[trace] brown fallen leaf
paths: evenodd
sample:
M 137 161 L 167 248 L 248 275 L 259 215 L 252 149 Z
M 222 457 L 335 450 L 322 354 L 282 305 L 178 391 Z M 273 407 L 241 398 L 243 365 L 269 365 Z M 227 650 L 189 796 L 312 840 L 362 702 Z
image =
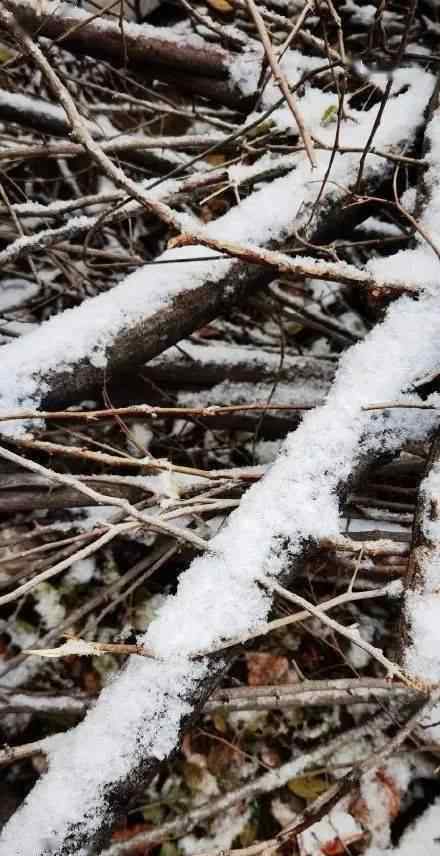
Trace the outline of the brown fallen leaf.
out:
M 336 837 L 331 841 L 327 842 L 321 846 L 320 853 L 324 856 L 345 856 L 349 852 L 348 848 L 353 844 L 363 841 L 366 837 L 364 833 L 357 833 L 342 839 L 343 838 Z
M 210 8 L 216 12 L 220 14 L 231 14 L 234 10 L 233 5 L 226 0 L 206 0 L 206 5 Z
M 289 667 L 289 662 L 287 658 L 283 656 L 274 655 L 267 653 L 250 653 L 246 655 L 246 659 L 248 674 L 248 686 L 257 686 L 287 683 L 288 679 Z
M 131 826 L 115 830 L 112 835 L 112 843 L 121 842 L 128 843 L 130 839 L 141 833 L 148 831 L 151 827 L 149 824 L 138 823 Z M 133 846 L 127 852 L 129 856 L 145 856 L 153 847 L 148 847 L 144 844 L 137 844 L 133 843 Z
M 390 820 L 394 820 L 399 814 L 401 802 L 401 795 L 398 787 L 395 781 L 387 771 L 382 768 L 375 773 L 375 779 L 379 786 L 382 792 L 382 797 L 387 809 Z M 371 822 L 375 820 L 370 815 L 370 811 L 368 805 L 363 797 L 359 797 L 351 803 L 349 810 L 351 814 L 367 828 L 371 828 Z

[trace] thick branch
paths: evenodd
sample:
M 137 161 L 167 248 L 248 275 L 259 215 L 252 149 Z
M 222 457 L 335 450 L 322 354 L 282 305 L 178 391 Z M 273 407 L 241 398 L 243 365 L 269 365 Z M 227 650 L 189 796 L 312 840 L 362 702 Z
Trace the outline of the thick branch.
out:
M 197 386 L 213 386 L 226 380 L 237 382 L 254 383 L 258 381 L 272 382 L 276 380 L 290 382 L 296 380 L 305 383 L 310 381 L 329 382 L 334 376 L 335 364 L 333 360 L 311 356 L 295 356 L 285 355 L 281 367 L 278 353 L 242 345 L 231 345 L 215 342 L 213 346 L 198 344 L 189 340 L 180 342 L 179 347 L 168 350 L 149 362 L 145 374 L 156 383 L 179 388 L 183 385 L 194 386 L 194 378 L 197 378 Z
M 232 107 L 246 109 L 251 106 L 252 99 L 243 94 L 236 82 L 237 76 L 234 72 L 234 55 L 219 47 L 206 43 L 199 37 L 178 38 L 174 36 L 146 25 L 125 24 L 123 36 L 118 22 L 100 18 L 89 21 L 91 15 L 66 3 L 56 4 L 46 0 L 31 4 L 26 0 L 11 0 L 8 7 L 14 10 L 20 23 L 29 31 L 62 43 L 63 48 L 81 57 L 85 55 L 109 61 L 116 66 L 124 67 L 127 58 L 129 69 L 140 71 L 143 76 L 152 76 L 167 80 L 172 80 L 184 90 L 205 96 Z M 261 52 L 249 54 L 249 75 L 251 63 L 255 65 L 254 74 L 256 84 L 261 68 Z

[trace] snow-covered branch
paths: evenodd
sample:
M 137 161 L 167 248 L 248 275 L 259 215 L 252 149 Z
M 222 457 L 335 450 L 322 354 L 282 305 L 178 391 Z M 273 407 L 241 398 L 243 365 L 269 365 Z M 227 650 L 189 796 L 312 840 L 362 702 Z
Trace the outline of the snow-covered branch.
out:
M 75 54 L 92 56 L 97 59 L 110 60 L 117 66 L 124 65 L 124 55 L 127 60 L 129 68 L 141 70 L 144 74 L 149 70 L 162 79 L 175 81 L 183 90 L 210 97 L 216 101 L 240 109 L 249 106 L 256 89 L 261 68 L 262 52 L 256 47 L 250 47 L 248 51 L 235 55 L 219 47 L 214 47 L 199 36 L 189 35 L 183 39 L 162 28 L 149 27 L 125 22 L 122 33 L 117 21 L 93 17 L 88 13 L 67 2 L 57 3 L 52 0 L 41 0 L 37 3 L 26 0 L 8 0 L 9 6 L 13 10 L 21 24 L 30 32 L 36 32 L 55 41 L 61 40 L 64 48 Z
M 161 265 L 140 268 L 110 292 L 84 302 L 81 306 L 55 317 L 22 341 L 15 342 L 3 350 L 0 371 L 0 404 L 3 409 L 14 409 L 19 405 L 34 407 L 44 402 L 50 405 L 83 398 L 102 386 L 105 379 L 133 370 L 243 298 L 252 290 L 267 283 L 273 275 L 270 269 L 218 257 L 218 253 L 196 246 L 167 250 L 157 261 Z M 297 232 L 309 219 L 331 156 L 326 150 L 317 153 L 318 167 L 312 174 L 307 159 L 303 154 L 294 170 L 252 194 L 229 212 L 204 229 L 208 240 L 258 245 L 279 244 L 288 236 Z M 403 70 L 399 76 L 395 95 L 390 103 L 390 122 L 385 124 L 379 136 L 381 145 L 392 146 L 400 142 L 404 132 L 401 117 L 405 112 L 405 134 L 409 120 L 414 135 L 423 118 L 423 108 L 432 91 L 433 81 L 430 75 L 420 72 L 414 78 Z M 346 184 L 357 175 L 358 154 L 346 153 L 337 156 L 333 168 L 334 181 L 326 184 L 318 213 L 314 216 L 312 240 L 328 240 L 347 216 L 344 206 Z M 387 174 L 384 162 L 370 161 L 363 175 L 374 184 Z M 365 141 L 375 109 L 365 113 L 359 112 L 355 138 Z M 304 267 L 305 276 L 312 270 L 317 275 L 337 277 L 338 266 L 321 262 Z M 360 270 L 359 277 L 372 283 L 371 277 Z M 343 264 L 341 268 L 342 280 L 348 268 Z M 67 335 L 71 342 L 67 353 L 65 346 Z M 381 272 L 381 281 L 386 283 L 389 278 Z M 209 261 L 198 261 L 200 256 L 208 256 Z

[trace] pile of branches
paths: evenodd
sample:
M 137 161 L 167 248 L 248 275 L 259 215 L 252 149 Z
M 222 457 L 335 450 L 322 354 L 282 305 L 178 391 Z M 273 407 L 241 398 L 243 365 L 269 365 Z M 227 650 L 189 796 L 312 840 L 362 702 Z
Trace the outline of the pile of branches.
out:
M 439 722 L 440 451 L 438 429 L 440 358 L 440 111 L 438 73 L 440 20 L 434 3 L 371 6 L 354 0 L 196 0 L 89 0 L 80 4 L 55 0 L 4 0 L 0 5 L 0 685 L 1 731 L 0 856 L 156 854 L 346 854 L 435 854 L 437 845 Z

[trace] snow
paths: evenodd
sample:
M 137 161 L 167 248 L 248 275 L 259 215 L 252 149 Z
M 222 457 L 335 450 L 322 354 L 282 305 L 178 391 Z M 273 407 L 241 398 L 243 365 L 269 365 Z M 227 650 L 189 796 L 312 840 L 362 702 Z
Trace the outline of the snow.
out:
M 234 57 L 234 61 L 230 63 L 230 54 L 216 44 L 215 51 L 219 67 L 218 71 L 223 68 L 225 74 L 244 96 L 251 95 L 257 90 L 263 54 L 262 48 L 257 45 L 247 45 Z M 189 28 L 186 21 L 172 27 L 161 27 L 124 21 L 124 33 L 126 38 L 160 40 L 164 43 L 178 47 L 183 47 L 208 53 L 213 51 L 212 45 Z M 67 2 L 56 2 L 56 13 L 58 17 L 65 17 L 76 24 L 86 23 L 90 17 L 86 10 L 79 9 Z M 118 18 L 102 17 L 93 19 L 93 28 L 111 37 L 120 37 Z M 43 18 L 54 13 L 55 0 L 38 0 L 36 11 Z M 29 6 L 29 0 L 10 0 L 13 8 L 18 9 L 22 6 Z
M 376 217 L 371 216 L 362 223 L 359 228 L 364 231 L 372 231 L 388 237 L 402 237 L 404 234 L 401 228 L 394 224 Z
M 382 120 L 374 138 L 374 148 L 381 150 L 398 144 L 404 151 L 412 141 L 416 129 L 423 121 L 424 111 L 432 93 L 434 81 L 433 77 L 421 69 L 403 66 L 394 72 L 392 94 L 386 105 Z M 337 108 L 337 100 L 334 94 L 306 85 L 305 95 L 298 98 L 298 105 L 306 119 L 308 129 L 327 145 L 332 146 L 334 141 L 336 123 L 326 122 L 325 117 L 329 108 Z M 348 113 L 349 119 L 341 124 L 339 143 L 340 147 L 364 147 L 380 105 L 376 104 L 366 111 L 362 111 L 351 108 Z M 271 118 L 280 128 L 292 128 L 292 115 L 286 107 L 280 107 L 272 113 Z M 359 156 L 351 157 L 352 165 L 347 173 L 340 175 L 340 180 L 346 187 L 356 177 L 359 163 Z M 271 106 L 279 96 L 279 90 L 273 85 L 266 88 L 264 106 Z M 368 75 L 371 82 L 381 88 L 387 83 L 388 75 L 382 72 L 376 72 Z M 370 174 L 374 174 L 378 167 L 378 158 L 372 155 L 368 160 Z M 347 155 L 338 155 L 331 176 L 331 180 L 338 180 L 335 174 L 339 172 L 336 165 L 337 161 Z M 323 153 L 317 151 L 318 161 Z M 297 51 L 292 53 L 302 57 Z
M 302 405 L 308 408 L 322 402 L 328 389 L 328 383 L 320 384 L 312 380 L 303 383 L 293 380 L 289 383 L 277 383 L 274 391 L 273 385 L 266 383 L 234 383 L 227 381 L 218 384 L 207 390 L 199 390 L 195 393 L 191 392 L 181 392 L 178 396 L 179 406 L 198 407 L 249 404 L 263 404 L 268 403 L 281 405 Z M 290 415 L 286 412 L 280 411 L 279 416 Z
M 16 309 L 26 302 L 32 299 L 38 294 L 40 289 L 38 284 L 22 278 L 5 278 L 0 281 L 0 312 L 4 312 L 12 309 Z
M 234 370 L 234 377 L 239 370 L 242 380 L 251 373 L 252 377 L 285 376 L 319 380 L 321 379 L 330 380 L 334 374 L 334 363 L 330 360 L 320 359 L 309 355 L 305 356 L 285 354 L 281 366 L 279 350 L 270 351 L 252 346 L 228 344 L 221 342 L 213 342 L 203 345 L 190 340 L 179 341 L 179 347 L 171 347 L 149 362 L 148 368 L 191 366 L 192 361 L 202 366 L 212 366 L 229 372 L 232 366 Z
M 40 98 L 6 90 L 0 88 L 0 107 L 13 108 L 19 113 L 23 113 L 23 121 L 35 114 L 48 116 L 47 117 L 61 123 L 68 129 L 69 125 L 64 109 L 60 106 L 56 104 Z M 83 119 L 91 132 L 98 134 L 99 130 L 95 124 L 85 119 Z M 29 123 L 32 124 L 32 118 Z
M 292 557 L 301 548 L 305 536 L 318 539 L 338 532 L 338 515 L 334 492 L 339 482 L 349 475 L 360 438 L 369 422 L 361 407 L 369 400 L 380 400 L 405 386 L 420 360 L 439 363 L 440 357 L 435 341 L 440 322 L 430 318 L 425 337 L 426 351 L 422 356 L 416 316 L 420 313 L 420 322 L 428 323 L 430 299 L 418 304 L 404 298 L 392 307 L 386 323 L 376 328 L 363 343 L 352 348 L 342 360 L 334 385 L 323 408 L 306 415 L 300 428 L 289 437 L 280 456 L 261 484 L 250 489 L 222 532 L 211 545 L 210 554 L 196 560 L 182 579 L 176 601 L 171 597 L 158 620 L 150 627 L 149 644 L 153 643 L 156 653 L 174 654 L 208 649 L 214 637 L 219 644 L 226 633 L 225 622 L 228 615 L 230 623 L 229 634 L 235 636 L 245 631 L 246 618 L 233 609 L 234 603 L 251 603 L 255 622 L 263 620 L 267 606 L 265 594 L 255 590 L 254 581 L 257 573 L 278 573 L 283 564 L 282 538 L 289 539 L 289 553 Z M 227 608 L 215 594 L 219 571 L 212 572 L 213 550 L 217 553 L 223 579 L 229 579 L 223 590 Z M 384 353 L 388 369 L 384 372 Z
M 13 106 L 19 111 L 23 112 L 25 115 L 36 111 L 43 113 L 55 119 L 67 121 L 63 108 L 58 105 L 39 98 L 1 89 L 0 92 L 0 106 L 4 106 L 8 107 Z
M 229 66 L 229 71 L 231 79 L 244 96 L 252 96 L 258 89 L 258 83 L 261 71 L 261 63 L 264 53 L 262 47 L 257 43 L 254 45 L 247 45 L 235 56 L 233 61 Z
M 352 0 L 346 0 L 341 8 L 342 11 L 351 15 L 353 23 L 361 25 L 363 27 L 371 27 L 377 13 L 377 9 L 373 4 L 362 5 L 362 6 Z
M 199 287 L 210 279 L 214 285 L 230 271 L 233 263 L 230 259 L 190 263 L 201 253 L 206 256 L 217 254 L 199 246 L 169 249 L 160 257 L 167 265 L 143 267 L 133 273 L 111 291 L 85 301 L 79 307 L 66 311 L 43 324 L 26 338 L 26 350 L 18 340 L 3 348 L 0 369 L 0 408 L 9 410 L 22 406 L 34 407 L 41 404 L 48 389 L 48 380 L 52 372 L 73 372 L 78 363 L 85 360 L 97 367 L 105 367 L 107 350 L 119 333 L 140 321 L 172 306 L 174 298 L 186 291 Z M 206 234 L 217 239 L 263 245 L 286 236 L 294 225 L 297 230 L 309 211 L 326 171 L 330 156 L 329 151 L 317 151 L 318 168 L 312 172 L 306 156 L 299 155 L 297 168 L 254 193 L 216 221 L 206 226 Z M 432 76 L 418 69 L 401 69 L 396 75 L 399 93 L 401 87 L 409 87 L 391 99 L 387 107 L 389 122 L 385 121 L 379 130 L 380 146 L 393 145 L 412 137 L 422 118 L 424 108 L 433 86 Z M 323 196 L 328 201 L 342 192 L 337 186 L 338 181 L 345 186 L 357 174 L 358 154 L 345 153 L 336 157 L 331 177 Z M 356 122 L 347 122 L 347 136 L 363 145 L 369 133 L 375 113 L 376 108 L 356 115 Z M 23 428 L 23 423 L 3 423 L 2 433 L 14 433 Z M 367 162 L 366 173 L 374 176 L 377 170 L 377 159 L 373 158 Z M 334 130 L 320 129 L 323 134 L 334 134 Z M 86 223 L 93 218 L 75 218 Z M 173 266 L 173 260 L 179 260 L 178 268 Z M 69 350 L 65 345 L 68 338 Z
M 425 133 L 425 140 L 428 150 L 425 154 L 425 160 L 428 165 L 424 178 L 426 201 L 418 220 L 423 232 L 417 231 L 415 235 L 415 247 L 401 251 L 385 259 L 373 259 L 368 262 L 367 267 L 374 275 L 381 276 L 386 268 L 389 276 L 403 280 L 408 279 L 415 282 L 429 282 L 432 289 L 438 291 L 440 276 L 440 259 L 438 255 L 426 240 L 425 235 L 432 240 L 439 254 L 440 252 L 440 175 L 439 169 L 440 157 L 440 109 L 437 108 L 427 126 Z M 401 204 L 406 204 L 410 213 L 414 203 L 414 192 L 407 192 Z
M 162 0 L 140 0 L 139 7 L 139 13 L 142 17 L 147 16 L 153 12 L 160 4 Z M 97 6 L 104 9 L 108 4 L 108 0 L 88 0 L 84 0 L 83 7 L 94 13 Z M 136 20 L 136 14 L 131 4 L 125 2 L 123 5 L 123 11 L 124 17 L 128 20 Z M 119 15 L 120 11 L 121 1 L 111 8 L 113 13 Z
M 195 856 L 199 853 L 213 853 L 219 851 L 228 851 L 232 846 L 234 839 L 238 837 L 249 820 L 251 816 L 250 811 L 241 809 L 236 812 L 235 816 L 231 817 L 231 811 L 216 818 L 212 824 L 211 830 L 211 834 L 204 837 L 199 838 L 192 834 L 187 835 L 180 839 L 179 843 L 179 847 L 186 856 Z
M 35 600 L 35 608 L 42 620 L 46 628 L 51 629 L 57 626 L 65 618 L 65 608 L 60 602 L 60 593 L 52 586 L 46 583 L 41 583 L 32 594 Z
M 76 20 L 78 24 L 85 23 L 90 20 L 90 14 L 68 2 L 58 2 L 58 0 L 38 0 L 38 2 L 30 5 L 35 5 L 38 12 L 42 17 L 53 14 L 56 9 L 57 16 Z M 124 30 L 127 36 L 151 38 L 158 38 L 173 44 L 181 44 L 181 34 L 178 34 L 169 27 L 158 27 L 145 24 L 140 25 L 132 22 L 124 22 Z M 109 33 L 118 32 L 118 18 L 100 17 L 94 20 L 94 26 L 103 33 Z M 191 38 L 186 42 L 188 46 L 202 48 L 206 47 L 206 41 L 196 34 L 191 34 Z M 11 0 L 10 5 L 18 9 L 22 6 L 29 6 L 30 0 Z M 222 53 L 221 48 L 218 53 Z
M 421 535 L 429 544 L 428 549 L 418 552 L 420 568 L 420 577 L 416 581 L 416 586 L 414 590 L 407 589 L 405 600 L 405 608 L 409 624 L 412 641 L 405 655 L 405 665 L 414 674 L 424 680 L 438 682 L 440 678 L 439 631 L 440 617 L 440 520 L 430 518 L 431 508 L 437 509 L 440 498 L 440 463 L 436 462 L 432 467 L 430 472 L 421 485 L 420 494 L 425 508 L 421 524 Z
M 96 222 L 95 218 L 83 215 L 71 218 L 68 223 L 60 227 L 52 229 L 46 229 L 31 235 L 24 235 L 11 242 L 5 249 L 0 252 L 0 269 L 11 263 L 19 257 L 24 248 L 29 247 L 37 249 L 45 247 L 48 243 L 56 243 L 56 239 L 61 240 L 75 235 L 75 232 L 84 233 L 93 228 Z
M 94 575 L 96 568 L 96 560 L 94 556 L 91 556 L 74 562 L 64 578 L 64 584 L 83 585 L 91 581 Z
M 322 856 L 324 846 L 329 847 L 331 843 L 339 839 L 342 843 L 342 848 L 340 852 L 350 852 L 350 844 L 362 839 L 364 834 L 361 826 L 346 810 L 336 807 L 329 812 L 328 816 L 313 825 L 298 836 L 301 856 Z
M 194 660 L 192 655 L 219 645 L 222 641 L 250 631 L 267 618 L 270 601 L 264 590 L 255 583 L 262 576 L 277 575 L 300 554 L 306 541 L 339 534 L 337 488 L 350 474 L 359 454 L 385 445 L 383 431 L 386 419 L 376 420 L 361 408 L 370 401 L 393 399 L 412 382 L 414 375 L 440 365 L 440 318 L 434 296 L 415 302 L 405 296 L 391 306 L 385 321 L 345 354 L 325 405 L 307 415 L 299 429 L 288 437 L 277 460 L 261 482 L 250 489 L 221 532 L 212 539 L 208 553 L 196 559 L 181 578 L 176 595 L 168 598 L 142 640 L 158 659 L 131 658 L 127 668 L 104 692 L 84 721 L 67 735 L 51 756 L 49 772 L 41 778 L 23 806 L 6 825 L 0 843 L 0 856 L 37 856 L 46 852 L 48 843 L 57 847 L 75 824 L 85 824 L 91 837 L 106 809 L 105 789 L 110 783 L 125 778 L 142 757 L 164 758 L 176 743 L 182 716 L 190 711 L 186 698 L 207 673 L 208 665 L 204 659 Z M 77 856 L 85 856 L 87 848 L 78 849 Z
M 132 657 L 120 676 L 104 689 L 97 703 L 78 727 L 66 733 L 50 753 L 49 772 L 41 777 L 23 805 L 4 828 L 0 841 L 0 856 L 42 856 L 61 848 L 66 836 L 85 829 L 89 842 L 98 828 L 107 809 L 107 791 L 113 783 L 124 780 L 142 759 L 164 759 L 176 745 L 182 720 L 191 710 L 189 698 L 209 672 L 208 661 L 193 657 L 241 634 L 248 634 L 267 617 L 271 600 L 257 580 L 279 575 L 289 563 L 301 557 L 305 542 L 338 535 L 340 525 L 337 490 L 348 478 L 360 456 L 393 446 L 422 417 L 410 412 L 396 421 L 364 412 L 364 404 L 396 398 L 418 375 L 440 369 L 440 318 L 435 296 L 424 295 L 417 303 L 406 297 L 391 305 L 385 321 L 345 354 L 325 404 L 305 417 L 299 429 L 288 437 L 277 460 L 259 484 L 251 488 L 221 531 L 212 540 L 207 554 L 196 559 L 181 577 L 176 595 L 167 599 L 141 640 L 157 658 Z M 51 371 L 72 371 L 81 359 L 103 367 L 108 347 L 121 330 L 172 305 L 175 296 L 211 280 L 214 286 L 231 270 L 232 260 L 191 264 L 201 247 L 168 250 L 161 259 L 171 262 L 186 258 L 186 265 L 141 268 L 110 292 L 93 299 L 49 321 L 27 337 L 25 350 L 19 342 L 3 347 L 0 368 L 1 407 L 8 408 L 42 403 Z M 329 163 L 330 152 L 318 151 L 318 168 L 312 173 L 306 158 L 300 155 L 296 170 L 258 191 L 206 229 L 209 236 L 261 245 L 283 236 L 301 224 L 300 210 L 309 212 Z M 413 137 L 432 89 L 433 77 L 421 71 L 403 69 L 396 73 L 398 87 L 407 84 L 409 89 L 390 101 L 376 141 L 383 147 Z M 364 145 L 376 112 L 376 107 L 343 126 L 344 144 Z M 356 174 L 359 155 L 347 154 L 336 156 L 331 179 L 346 185 Z M 334 129 L 320 126 L 328 100 L 309 91 L 310 117 L 324 139 L 333 140 Z M 63 653 L 77 653 L 85 643 L 71 639 Z M 342 192 L 329 182 L 326 193 L 328 199 Z M 366 168 L 370 175 L 377 173 L 377 160 L 371 158 Z M 267 775 L 272 787 L 281 781 L 276 770 Z M 302 765 L 298 758 L 289 768 L 289 779 Z M 75 849 L 77 856 L 90 853 L 88 843 Z M 81 20 L 81 13 L 69 7 L 68 13 Z M 92 511 L 102 517 L 104 508 Z M 244 72 L 236 69 L 239 82 Z
M 436 800 L 404 833 L 397 847 L 384 850 L 375 846 L 368 849 L 365 856 L 438 856 L 440 852 L 439 830 L 440 800 Z

